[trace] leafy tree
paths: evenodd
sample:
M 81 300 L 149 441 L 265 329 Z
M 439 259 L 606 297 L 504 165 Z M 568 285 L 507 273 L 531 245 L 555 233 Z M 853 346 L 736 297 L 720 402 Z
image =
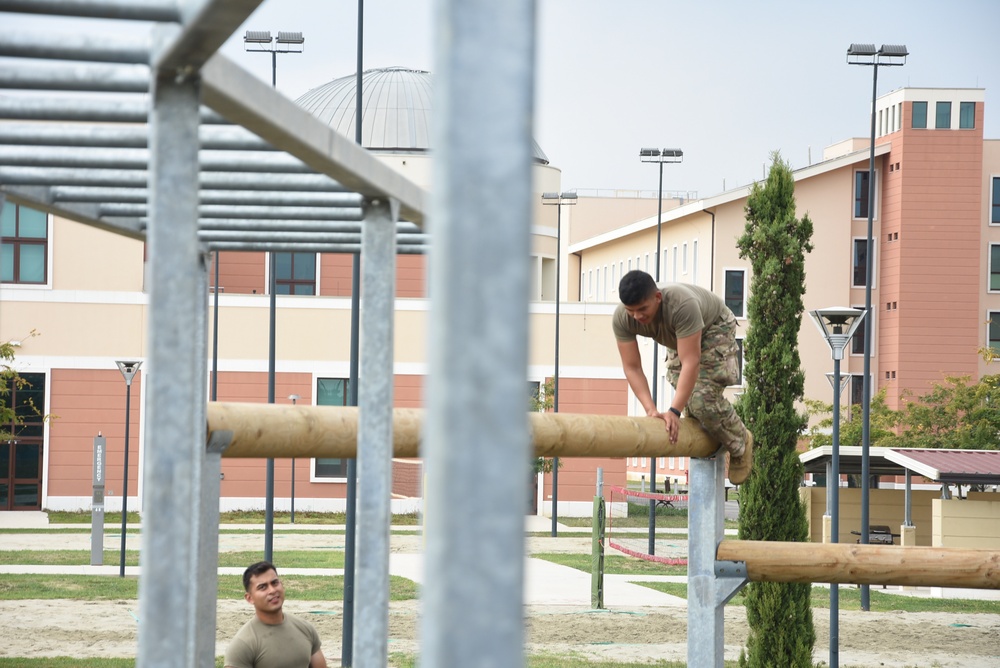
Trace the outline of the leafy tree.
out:
M 24 388 L 29 385 L 27 381 L 17 373 L 13 366 L 15 355 L 15 345 L 10 341 L 0 343 L 0 440 L 9 440 L 15 436 L 14 429 L 23 422 L 22 416 L 18 415 L 16 407 L 10 404 L 11 390 Z M 30 402 L 25 409 L 40 414 Z M 39 335 L 33 329 L 29 334 L 29 338 Z
M 944 383 L 934 383 L 931 391 L 913 400 L 905 396 L 900 420 L 903 430 L 893 447 L 968 449 L 998 449 L 998 438 L 1000 434 L 1000 375 L 990 375 L 982 378 L 978 383 L 970 384 L 970 376 L 946 376 Z
M 740 539 L 781 541 L 807 541 L 809 527 L 797 492 L 804 472 L 796 451 L 797 439 L 806 425 L 806 417 L 796 411 L 796 401 L 803 397 L 804 379 L 798 348 L 805 284 L 805 253 L 811 251 L 812 222 L 807 215 L 797 219 L 791 168 L 775 152 L 766 182 L 754 184 L 747 201 L 745 233 L 737 241 L 741 256 L 750 260 L 752 271 L 748 309 L 750 326 L 745 339 L 745 390 L 737 409 L 755 438 L 754 471 L 740 490 Z M 746 610 L 750 630 L 746 651 L 740 655 L 740 665 L 756 668 L 811 666 L 815 632 L 811 613 L 810 584 L 751 583 L 746 591 Z
M 896 429 L 900 422 L 901 414 L 887 406 L 886 402 L 887 390 L 883 386 L 872 398 L 870 409 L 870 446 L 875 447 L 899 447 Z M 829 415 L 810 428 L 810 447 L 815 448 L 832 444 L 832 433 L 828 430 L 832 428 L 832 404 L 806 398 L 805 402 L 809 415 Z M 858 404 L 853 407 L 841 403 L 840 445 L 857 446 L 862 445 L 862 430 L 863 414 Z

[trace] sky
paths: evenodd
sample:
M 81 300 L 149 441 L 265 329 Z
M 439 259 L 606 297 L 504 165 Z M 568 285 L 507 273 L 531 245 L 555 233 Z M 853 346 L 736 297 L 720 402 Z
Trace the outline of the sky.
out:
M 688 191 L 704 198 L 760 179 L 775 150 L 796 169 L 819 161 L 826 146 L 848 138 L 869 136 L 873 68 L 847 65 L 845 52 L 850 43 L 906 44 L 911 54 L 904 67 L 879 67 L 879 95 L 903 87 L 986 88 L 985 137 L 1000 139 L 1000 42 L 995 35 L 1000 19 L 998 0 L 888 0 L 878 3 L 867 0 L 685 0 L 538 0 L 534 137 L 553 164 L 562 170 L 562 190 L 639 190 L 654 193 L 658 186 L 658 167 L 640 162 L 638 152 L 642 147 L 682 148 L 684 163 L 664 166 L 664 191 Z M 268 54 L 245 53 L 242 36 L 246 30 L 302 31 L 306 40 L 304 53 L 277 57 L 277 88 L 292 100 L 315 87 L 356 72 L 358 0 L 266 0 L 222 48 L 226 56 L 269 83 L 272 67 Z M 433 0 L 366 0 L 364 10 L 364 68 L 402 66 L 434 72 Z

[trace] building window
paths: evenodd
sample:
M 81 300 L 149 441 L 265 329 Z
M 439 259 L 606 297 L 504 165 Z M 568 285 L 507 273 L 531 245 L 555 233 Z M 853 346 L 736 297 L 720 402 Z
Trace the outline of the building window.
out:
M 863 380 L 864 376 L 860 374 L 852 374 L 850 384 L 850 405 L 862 405 L 863 401 Z
M 912 118 L 911 127 L 915 129 L 927 129 L 927 101 L 917 101 L 912 103 L 912 111 L 911 109 Z
M 852 287 L 866 287 L 867 265 L 868 261 L 867 252 L 868 245 L 867 239 L 853 239 L 853 248 Z
M 869 179 L 867 170 L 861 171 L 855 171 L 854 204 L 854 218 L 867 218 L 869 214 Z M 876 193 L 877 191 L 877 170 L 876 172 Z
M 678 248 L 675 244 L 672 249 L 672 281 L 676 282 L 678 278 Z
M 317 378 L 316 401 L 319 406 L 348 406 L 348 395 L 349 385 L 347 379 L 337 378 Z M 313 463 L 313 478 L 319 480 L 325 479 L 340 480 L 345 479 L 347 475 L 347 460 L 339 458 L 314 458 Z
M 282 295 L 316 295 L 316 254 L 304 252 L 277 252 L 275 256 L 275 293 Z
M 694 240 L 692 243 L 692 276 L 691 280 L 692 284 L 698 284 L 698 241 Z
M 988 288 L 990 292 L 1000 291 L 1000 244 L 990 244 L 989 263 L 989 277 Z
M 975 102 L 960 102 L 960 129 L 975 129 Z
M 44 213 L 7 202 L 0 212 L 0 282 L 18 284 L 45 284 L 47 276 L 47 250 L 48 216 Z
M 938 101 L 936 104 L 936 110 L 935 129 L 950 129 L 951 119 L 951 102 L 947 101 Z
M 992 179 L 992 183 L 991 216 L 990 220 L 991 224 L 1000 224 L 1000 177 L 994 176 Z
M 724 299 L 726 304 L 737 318 L 744 318 L 745 310 L 745 270 L 725 270 L 725 276 Z
M 864 319 L 862 321 L 851 338 L 851 348 L 850 353 L 853 355 L 864 355 L 865 334 L 866 326 Z M 851 308 L 856 308 L 864 311 L 864 306 L 854 306 Z M 865 316 L 866 318 L 870 316 L 870 315 Z
M 0 390 L 7 405 L 13 408 L 16 421 L 0 422 L 0 430 L 14 434 L 14 439 L 0 441 L 0 511 L 17 510 L 41 510 L 42 468 L 44 424 L 43 417 L 46 411 L 46 378 L 44 373 L 23 373 L 14 378 L 0 379 Z
M 744 340 L 739 338 L 736 338 L 737 354 L 738 381 L 734 384 L 737 386 L 743 386 L 744 358 Z
M 999 352 L 1000 352 L 1000 311 L 989 311 L 988 328 L 988 343 L 989 347 Z

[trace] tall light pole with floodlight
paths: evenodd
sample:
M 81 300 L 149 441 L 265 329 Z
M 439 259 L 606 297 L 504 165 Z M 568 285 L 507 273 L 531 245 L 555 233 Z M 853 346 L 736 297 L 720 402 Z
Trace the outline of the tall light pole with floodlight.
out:
M 852 43 L 847 51 L 847 62 L 852 65 L 871 66 L 873 70 L 873 79 L 871 111 L 867 210 L 866 270 L 865 283 L 865 314 L 871 313 L 874 246 L 873 237 L 873 221 L 875 201 L 875 154 L 877 79 L 879 66 L 901 66 L 905 64 L 908 51 L 906 46 L 884 44 L 876 50 L 874 44 Z M 870 468 L 869 454 L 870 442 L 871 365 L 873 320 L 870 314 L 865 321 L 862 411 L 862 461 L 861 544 L 869 544 Z M 870 610 L 870 585 L 861 585 L 861 610 Z
M 302 32 L 291 32 L 279 31 L 276 38 L 272 38 L 271 31 L 259 31 L 247 30 L 244 39 L 245 50 L 249 52 L 263 52 L 271 54 L 272 72 L 272 87 L 276 89 L 276 63 L 278 53 L 302 53 L 304 46 L 304 38 Z M 275 404 L 276 330 L 276 261 L 274 252 L 269 252 L 269 346 L 268 369 L 268 404 Z M 274 459 L 268 457 L 266 465 L 265 514 L 265 544 L 264 557 L 266 561 L 272 561 L 273 547 Z
M 559 409 L 558 401 L 559 393 L 559 362 L 561 283 L 561 210 L 563 205 L 575 205 L 577 201 L 577 192 L 544 192 L 542 196 L 542 205 L 555 205 L 557 209 L 557 238 L 555 288 L 555 338 L 553 388 L 553 411 L 558 413 Z M 552 482 L 552 491 L 551 536 L 556 537 L 557 533 L 558 473 L 559 461 L 557 457 L 553 459 Z
M 840 378 L 840 365 L 845 349 L 864 317 L 865 312 L 859 309 L 839 307 L 814 310 L 810 312 L 814 322 L 831 349 L 834 365 L 832 381 L 834 391 L 832 447 L 831 462 L 827 483 L 827 512 L 830 518 L 830 539 L 833 544 L 839 542 L 839 445 L 840 395 L 843 389 Z M 837 583 L 830 583 L 830 619 L 829 664 L 830 668 L 839 668 L 839 591 Z
M 679 149 L 669 149 L 643 148 L 639 152 L 641 162 L 659 163 L 659 178 L 656 241 L 656 251 L 654 280 L 659 283 L 660 279 L 661 257 L 662 204 L 663 184 L 663 164 L 668 163 L 680 163 L 683 159 L 683 151 Z M 653 357 L 651 395 L 654 405 L 658 408 L 658 344 L 654 340 L 653 345 Z M 650 499 L 648 528 L 649 528 L 648 546 L 649 554 L 654 556 L 655 550 L 655 500 Z M 650 463 L 650 492 L 655 492 L 656 457 L 652 457 Z

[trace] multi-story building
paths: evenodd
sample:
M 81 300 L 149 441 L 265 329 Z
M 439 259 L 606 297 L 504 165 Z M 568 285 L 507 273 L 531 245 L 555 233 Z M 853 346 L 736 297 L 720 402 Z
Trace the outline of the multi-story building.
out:
M 988 369 L 977 349 L 1000 343 L 1000 261 L 1000 142 L 983 139 L 983 90 L 905 88 L 881 97 L 877 106 L 873 377 L 896 407 L 904 391 L 920 394 L 944 374 L 982 375 Z M 31 420 L 12 443 L 0 444 L 0 509 L 88 508 L 91 496 L 92 440 L 99 432 L 108 438 L 108 508 L 119 506 L 125 427 L 125 385 L 114 361 L 145 358 L 148 301 L 144 289 L 144 243 L 31 209 L 14 195 L 3 206 L 0 256 L 0 341 L 18 341 L 16 365 L 32 386 L 13 395 L 16 404 L 30 400 L 52 421 Z M 555 267 L 560 266 L 559 411 L 612 414 L 641 413 L 624 380 L 610 328 L 619 278 L 631 268 L 654 270 L 657 226 L 655 197 L 582 193 L 575 206 L 543 206 L 541 192 L 561 191 L 560 173 L 538 148 L 535 157 L 534 279 L 530 307 L 529 385 L 542 386 L 555 370 Z M 344 404 L 350 360 L 351 255 L 276 253 L 276 403 Z M 821 162 L 795 170 L 797 209 L 813 218 L 815 250 L 807 257 L 806 309 L 864 304 L 869 140 L 852 139 L 828 148 Z M 723 296 L 745 333 L 750 268 L 734 245 L 743 228 L 747 187 L 702 199 L 670 196 L 660 222 L 662 280 L 703 284 Z M 270 278 L 266 254 L 225 252 L 218 255 L 218 283 L 206 297 L 209 324 L 214 321 L 214 293 L 218 293 L 218 331 L 210 331 L 209 351 L 218 343 L 217 399 L 221 401 L 266 401 Z M 393 69 L 366 73 L 365 144 L 412 181 L 429 188 L 428 73 Z M 395 405 L 420 406 L 426 367 L 427 300 L 424 257 L 404 254 L 397 259 Z M 562 460 L 558 486 L 559 514 L 589 514 L 596 466 L 602 467 L 609 485 L 650 474 L 649 460 Z M 297 510 L 344 508 L 345 468 L 342 460 L 295 460 Z M 222 509 L 263 507 L 265 465 L 260 460 L 223 460 Z M 299 102 L 353 138 L 353 76 L 310 91 Z M 800 343 L 808 397 L 829 400 L 830 352 L 805 316 Z M 144 476 L 156 475 L 144 467 L 144 368 L 133 382 L 130 508 L 141 508 Z M 397 461 L 394 472 L 397 510 L 419 507 L 421 477 L 419 462 Z M 863 338 L 856 336 L 842 370 L 851 375 L 849 401 L 860 402 Z M 288 508 L 293 462 L 276 460 L 276 509 Z M 657 480 L 685 481 L 686 461 L 664 457 L 654 462 Z M 550 512 L 551 478 L 541 475 L 534 500 L 540 512 Z M 657 382 L 664 407 L 673 395 L 659 365 Z M 562 257 L 557 261 L 557 220 L 561 220 Z M 652 344 L 643 344 L 644 358 L 651 369 Z M 511 475 L 527 474 L 512 463 Z

